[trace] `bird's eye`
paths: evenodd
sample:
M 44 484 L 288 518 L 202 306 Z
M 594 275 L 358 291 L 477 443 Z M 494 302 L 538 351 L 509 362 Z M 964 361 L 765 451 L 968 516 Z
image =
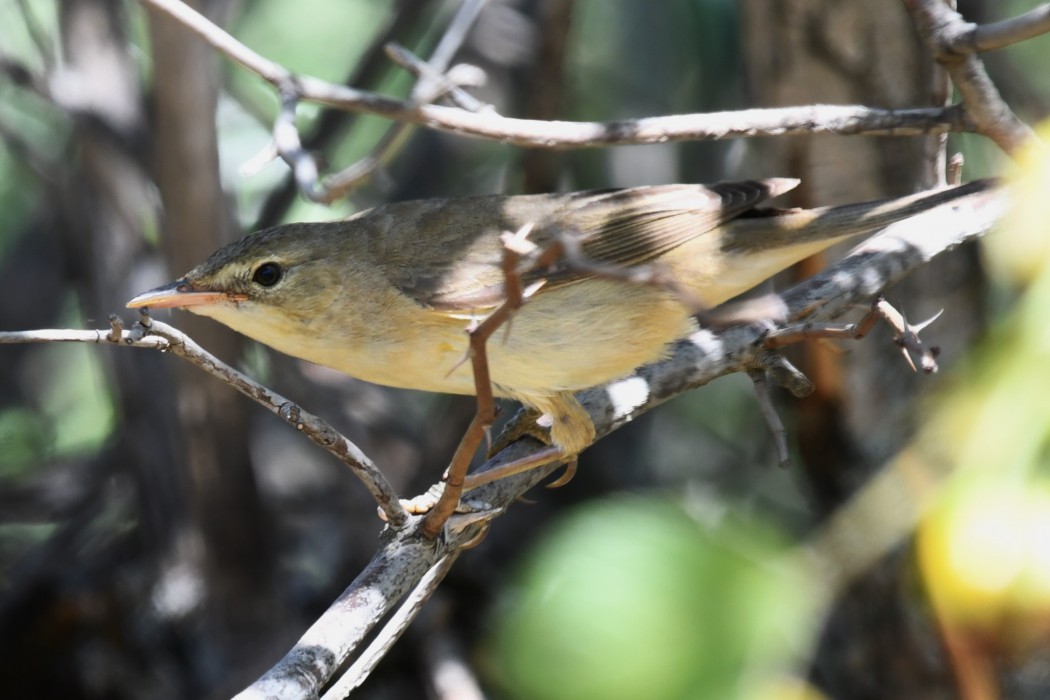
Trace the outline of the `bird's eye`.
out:
M 252 276 L 252 280 L 259 285 L 266 287 L 272 287 L 281 279 L 282 271 L 280 265 L 274 262 L 266 262 L 257 267 Z

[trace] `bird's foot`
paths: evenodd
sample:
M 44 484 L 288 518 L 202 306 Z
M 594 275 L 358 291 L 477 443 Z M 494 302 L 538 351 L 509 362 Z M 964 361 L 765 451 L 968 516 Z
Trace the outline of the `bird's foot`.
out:
M 443 493 L 445 486 L 444 481 L 432 486 L 424 493 L 409 499 L 401 499 L 400 503 L 407 512 L 413 515 L 424 515 L 432 509 Z M 456 506 L 454 514 L 465 514 L 486 513 L 494 510 L 490 503 L 480 500 L 464 496 Z
M 510 420 L 491 447 L 489 453 L 491 457 L 512 443 L 524 437 L 531 437 L 549 447 L 529 456 L 482 473 L 469 475 L 466 481 L 467 489 L 556 461 L 566 461 L 565 472 L 547 487 L 556 488 L 569 483 L 576 473 L 576 456 L 594 441 L 596 433 L 592 420 L 571 392 L 560 392 L 555 395 L 526 397 L 529 404 Z

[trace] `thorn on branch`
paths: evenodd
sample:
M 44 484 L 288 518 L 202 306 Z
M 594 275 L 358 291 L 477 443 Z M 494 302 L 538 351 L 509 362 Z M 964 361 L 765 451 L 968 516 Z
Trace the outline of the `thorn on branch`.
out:
M 950 186 L 959 186 L 962 182 L 962 174 L 964 163 L 964 156 L 960 153 L 955 153 L 949 159 L 947 164 L 946 183 Z
M 122 339 L 124 330 L 123 321 L 116 313 L 111 313 L 107 316 L 110 323 L 110 333 L 107 339 L 111 342 L 116 343 Z
M 808 339 L 826 338 L 859 340 L 866 336 L 879 320 L 886 322 L 894 332 L 894 341 L 901 349 L 906 361 L 913 371 L 917 371 L 911 354 L 919 356 L 919 365 L 926 374 L 938 371 L 936 360 L 941 350 L 935 346 L 926 346 L 919 337 L 919 333 L 939 317 L 943 311 L 918 324 L 909 324 L 901 312 L 880 296 L 873 303 L 870 309 L 858 323 L 844 325 L 813 323 L 790 326 L 772 331 L 765 336 L 764 346 L 771 350 Z
M 762 362 L 762 368 L 765 374 L 769 377 L 778 385 L 786 389 L 796 398 L 803 398 L 810 395 L 814 390 L 814 386 L 811 380 L 785 357 L 778 353 L 766 353 Z
M 142 328 L 149 329 L 152 327 L 152 320 L 150 316 L 148 307 L 144 307 L 139 310 L 139 318 L 138 323 Z

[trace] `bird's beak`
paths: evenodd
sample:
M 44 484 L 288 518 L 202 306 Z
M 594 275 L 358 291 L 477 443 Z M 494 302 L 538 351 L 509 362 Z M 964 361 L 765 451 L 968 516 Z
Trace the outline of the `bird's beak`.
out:
M 127 308 L 139 308 L 143 307 L 160 308 L 183 308 L 193 306 L 243 301 L 247 299 L 247 295 L 204 289 L 195 289 L 187 279 L 181 279 L 167 285 L 150 290 L 135 297 L 126 304 Z

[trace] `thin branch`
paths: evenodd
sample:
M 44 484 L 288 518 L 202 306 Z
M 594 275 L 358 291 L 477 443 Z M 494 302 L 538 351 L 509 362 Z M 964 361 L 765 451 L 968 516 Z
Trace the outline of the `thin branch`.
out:
M 969 25 L 968 31 L 959 37 L 953 46 L 954 50 L 983 52 L 1001 48 L 1045 34 L 1050 32 L 1050 2 L 1044 4 L 1019 16 L 996 22 L 982 25 Z
M 390 66 L 384 50 L 385 45 L 394 38 L 413 33 L 415 29 L 422 30 L 424 10 L 432 4 L 429 0 L 398 0 L 385 25 L 376 29 L 377 33 L 342 83 L 348 85 L 375 83 Z M 329 109 L 321 111 L 317 118 L 311 121 L 308 132 L 303 134 L 302 141 L 307 150 L 315 152 L 323 150 L 342 134 L 355 115 L 344 110 Z M 268 228 L 279 222 L 299 192 L 298 185 L 293 176 L 288 175 L 266 198 L 255 222 L 250 228 L 256 230 Z M 265 150 L 271 153 L 270 160 L 278 157 L 272 143 Z M 236 89 L 238 84 L 231 84 L 230 88 Z M 250 109 L 253 114 L 260 110 Z M 267 128 L 270 120 L 265 118 Z M 265 153 L 258 158 L 267 157 Z
M 787 438 L 787 432 L 775 408 L 765 372 L 759 369 L 752 369 L 747 372 L 753 385 L 760 410 L 765 420 L 773 438 L 778 457 L 778 467 L 787 469 L 791 464 Z
M 883 136 L 912 136 L 945 131 L 964 132 L 975 130 L 956 107 L 894 110 L 854 106 L 823 105 L 674 115 L 608 122 L 543 121 L 504 117 L 490 111 L 474 113 L 451 107 L 427 104 L 411 110 L 410 105 L 386 98 L 363 100 L 358 92 L 349 93 L 341 86 L 328 86 L 312 78 L 301 81 L 303 98 L 335 107 L 361 111 L 420 124 L 440 131 L 493 140 L 522 147 L 560 149 L 702 140 L 722 140 L 735 138 L 824 134 Z
M 429 65 L 438 73 L 444 73 L 450 65 L 455 55 L 463 45 L 469 32 L 473 28 L 480 13 L 488 3 L 488 0 L 463 0 L 456 13 L 431 55 Z M 418 84 L 416 89 L 426 91 L 426 87 Z
M 123 330 L 118 320 L 107 330 L 49 330 L 0 332 L 0 344 L 17 344 L 51 342 L 71 342 L 113 345 L 169 351 L 190 362 L 267 408 L 346 464 L 372 494 L 389 522 L 397 528 L 407 521 L 407 514 L 401 506 L 396 492 L 373 462 L 355 445 L 323 420 L 303 410 L 293 402 L 261 385 L 204 350 L 190 338 L 175 328 L 143 316 L 146 325 L 138 324 L 131 330 Z
M 939 317 L 941 311 L 926 321 L 916 324 L 909 323 L 903 314 L 880 296 L 861 320 L 849 325 L 808 323 L 780 328 L 768 334 L 765 339 L 765 346 L 771 350 L 807 339 L 829 338 L 859 340 L 866 336 L 878 321 L 882 320 L 893 330 L 895 343 L 901 348 L 905 361 L 914 372 L 917 368 L 911 356 L 912 352 L 920 358 L 920 365 L 924 373 L 931 374 L 939 370 L 936 360 L 940 353 L 939 347 L 925 345 L 919 337 L 919 333 Z
M 607 122 L 546 121 L 508 118 L 489 111 L 474 113 L 457 108 L 430 104 L 422 105 L 330 83 L 308 76 L 294 76 L 290 71 L 255 52 L 178 0 L 140 0 L 143 4 L 171 16 L 221 52 L 281 90 L 292 90 L 300 99 L 358 112 L 365 112 L 452 133 L 494 140 L 525 147 L 557 149 L 694 140 L 716 140 L 746 137 L 826 134 L 849 135 L 911 136 L 944 132 L 968 132 L 976 129 L 959 107 L 897 110 L 828 105 L 676 115 Z
M 274 144 L 279 155 L 292 167 L 294 176 L 301 192 L 312 201 L 328 204 L 371 177 L 377 169 L 390 160 L 395 152 L 406 142 L 410 124 L 404 122 L 396 123 L 388 129 L 368 155 L 339 172 L 319 183 L 319 171 L 313 155 L 302 147 L 296 124 L 296 110 L 300 97 L 300 88 L 295 80 L 284 80 L 277 85 L 281 95 L 282 108 L 274 129 Z M 415 108 L 434 101 L 449 91 L 458 89 L 444 73 L 453 56 L 459 49 L 477 16 L 488 0 L 464 0 L 435 50 L 429 64 L 401 49 L 386 46 L 387 53 L 413 64 L 418 79 L 410 94 L 408 103 Z
M 918 31 L 933 53 L 936 60 L 945 67 L 962 98 L 967 114 L 973 121 L 976 131 L 992 140 L 1009 154 L 1014 154 L 1026 145 L 1037 142 L 1034 132 L 1009 109 L 988 75 L 982 62 L 973 54 L 961 53 L 955 50 L 960 37 L 966 33 L 969 26 L 960 15 L 941 0 L 901 0 L 909 12 Z
M 390 59 L 419 79 L 414 93 L 418 93 L 417 99 L 425 104 L 445 95 L 460 108 L 476 112 L 490 107 L 462 89 L 466 86 L 478 86 L 484 82 L 484 73 L 477 67 L 464 65 L 452 68 L 446 73 L 439 72 L 435 66 L 421 59 L 404 47 L 395 42 L 390 42 L 384 48 Z M 471 73 L 468 68 L 475 69 Z

